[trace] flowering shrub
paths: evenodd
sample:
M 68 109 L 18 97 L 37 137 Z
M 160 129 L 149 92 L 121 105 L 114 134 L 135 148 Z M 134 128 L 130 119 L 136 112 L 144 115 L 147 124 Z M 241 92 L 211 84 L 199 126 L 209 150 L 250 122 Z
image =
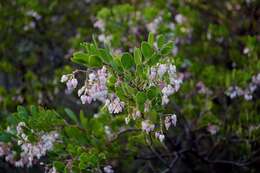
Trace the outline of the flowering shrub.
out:
M 82 104 L 88 103 L 89 104 L 93 101 L 101 101 L 107 109 L 108 113 L 118 116 L 120 114 L 124 115 L 126 125 L 139 127 L 148 134 L 151 132 L 160 133 L 161 138 L 162 140 L 164 126 L 157 122 L 159 122 L 170 118 L 165 115 L 163 110 L 165 105 L 169 103 L 169 97 L 178 91 L 182 82 L 182 78 L 177 72 L 174 63 L 174 59 L 168 56 L 171 52 L 173 44 L 172 42 L 164 42 L 163 36 L 158 37 L 157 42 L 158 48 L 154 47 L 155 43 L 153 34 L 150 34 L 147 42 L 142 42 L 141 47 L 134 49 L 134 53 L 124 53 L 120 56 L 112 56 L 109 50 L 97 47 L 96 43 L 88 43 L 84 44 L 85 51 L 75 53 L 72 60 L 83 65 L 91 69 L 85 70 L 76 70 L 71 74 L 63 75 L 60 82 L 66 82 L 67 87 L 67 91 L 71 91 L 77 87 L 78 82 L 74 75 L 77 73 L 82 73 L 86 78 L 82 85 L 77 92 Z M 175 113 L 172 120 L 166 120 L 166 130 L 172 124 L 176 125 L 176 116 Z M 101 69 L 93 70 L 96 68 L 100 68 Z M 129 124 L 131 120 L 133 120 L 131 124 Z
M 152 138 L 157 139 L 163 144 L 165 138 L 164 133 L 172 126 L 176 126 L 177 116 L 165 111 L 165 106 L 169 101 L 169 97 L 179 90 L 182 80 L 176 69 L 173 59 L 169 56 L 173 43 L 162 42 L 162 36 L 158 37 L 157 43 L 159 48 L 154 47 L 154 35 L 150 34 L 147 42 L 142 42 L 141 47 L 134 50 L 134 54 L 129 53 L 125 53 L 120 56 L 112 56 L 109 50 L 97 47 L 96 43 L 88 43 L 84 44 L 84 52 L 78 52 L 74 54 L 72 60 L 87 67 L 87 70 L 76 70 L 72 73 L 61 76 L 61 82 L 66 82 L 67 90 L 70 93 L 78 87 L 79 83 L 76 77 L 81 74 L 87 77 L 77 92 L 82 104 L 89 104 L 95 101 L 99 101 L 105 104 L 98 116 L 86 119 L 82 114 L 79 122 L 76 116 L 68 108 L 66 111 L 73 123 L 71 124 L 54 112 L 50 111 L 46 111 L 32 107 L 29 114 L 26 109 L 19 107 L 17 115 L 12 116 L 9 126 L 3 131 L 2 136 L 5 141 L 11 144 L 2 144 L 1 149 L 6 161 L 11 163 L 19 167 L 25 166 L 29 167 L 48 152 L 53 150 L 55 145 L 61 144 L 54 151 L 59 155 L 53 158 L 59 159 L 68 158 L 66 163 L 58 161 L 53 162 L 53 168 L 48 169 L 51 172 L 61 172 L 66 170 L 71 171 L 81 171 L 88 170 L 94 172 L 100 169 L 107 157 L 112 157 L 105 151 L 106 146 L 97 146 L 103 143 L 111 143 L 122 133 L 129 131 L 138 131 L 137 135 L 143 130 L 143 135 L 150 143 Z M 112 167 L 104 165 L 104 172 L 112 172 Z M 68 148 L 64 151 L 58 151 L 60 146 Z M 61 158 L 58 152 L 65 152 Z M 14 146 L 19 150 L 13 150 Z M 13 124 L 12 119 L 16 119 Z M 125 122 L 120 120 L 125 119 Z

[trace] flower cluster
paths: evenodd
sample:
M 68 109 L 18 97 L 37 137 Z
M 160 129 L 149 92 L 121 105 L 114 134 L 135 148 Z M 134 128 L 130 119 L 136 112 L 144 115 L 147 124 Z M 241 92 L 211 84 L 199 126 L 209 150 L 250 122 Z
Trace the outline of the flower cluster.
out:
M 38 137 L 38 141 L 34 143 L 30 142 L 27 135 L 25 134 L 24 129 L 28 130 L 28 128 L 24 122 L 21 122 L 17 125 L 16 130 L 16 135 L 19 140 L 17 142 L 17 146 L 18 144 L 21 148 L 21 152 L 19 156 L 20 157 L 17 157 L 18 153 L 15 153 L 17 152 L 11 150 L 9 146 L 5 145 L 1 145 L 0 148 L 0 154 L 1 156 L 5 156 L 5 160 L 17 167 L 22 167 L 26 166 L 27 167 L 31 167 L 32 165 L 49 151 L 53 149 L 54 143 L 58 138 L 59 136 L 57 132 L 53 131 L 49 133 L 40 133 L 34 134 Z M 31 130 L 29 130 L 33 133 L 35 132 Z M 18 158 L 19 160 L 16 159 Z
M 106 88 L 107 76 L 108 76 L 107 71 L 105 67 L 103 67 L 103 68 L 91 73 L 88 75 L 88 79 L 86 79 L 84 86 L 79 89 L 78 92 L 78 96 L 80 97 L 82 104 L 85 104 L 86 102 L 89 104 L 93 101 L 100 100 L 98 101 L 105 102 L 108 94 L 107 87 Z
M 100 19 L 99 19 L 94 23 L 94 27 L 99 29 L 102 33 L 103 34 L 98 35 L 98 39 L 99 41 L 104 43 L 106 44 L 110 43 L 110 42 L 112 39 L 112 35 L 105 35 L 105 29 L 106 25 L 104 21 Z
M 208 89 L 202 81 L 199 81 L 196 85 L 196 89 L 199 94 L 211 95 L 212 93 L 212 92 L 209 88 Z
M 161 16 L 159 16 L 156 18 L 151 22 L 146 25 L 147 30 L 152 33 L 156 33 L 158 29 L 158 27 L 163 20 Z
M 176 114 L 173 114 L 173 115 L 165 117 L 165 121 L 164 122 L 166 130 L 167 130 L 171 127 L 170 126 L 174 125 L 172 126 L 176 126 L 177 121 L 177 117 Z
M 120 100 L 114 93 L 108 93 L 108 90 L 106 85 L 108 76 L 107 68 L 104 65 L 102 68 L 92 72 L 88 74 L 88 76 L 84 83 L 84 85 L 79 89 L 77 93 L 83 105 L 87 103 L 90 104 L 94 101 L 100 101 L 105 104 L 105 105 L 108 109 L 109 112 L 115 114 L 119 113 L 123 111 L 124 105 L 125 103 L 121 101 Z M 76 70 L 71 74 L 63 75 L 61 79 L 61 82 L 67 82 L 67 89 L 71 92 L 77 87 L 78 83 L 77 79 L 76 79 L 74 74 L 78 71 Z
M 227 95 L 232 99 L 237 97 L 243 95 L 243 91 L 240 87 L 236 86 L 231 86 L 231 88 L 230 86 L 226 92 Z
M 120 101 L 120 100 L 115 94 L 111 94 L 109 99 L 106 100 L 106 104 L 105 105 L 108 109 L 109 113 L 114 114 L 116 114 L 122 112 L 125 104 L 123 103 L 125 102 Z
M 151 120 L 144 120 L 143 122 L 142 120 L 141 127 L 142 125 L 142 130 L 146 132 L 147 134 L 153 131 L 155 127 L 156 126 L 149 121 Z
M 244 90 L 237 86 L 233 86 L 229 87 L 227 91 L 226 90 L 226 95 L 230 97 L 232 99 L 233 99 L 240 96 L 244 96 L 244 99 L 247 100 L 252 100 L 253 96 L 253 94 L 257 89 L 260 85 L 260 73 L 256 74 L 258 75 L 253 76 L 251 81 L 248 85 Z
M 78 83 L 77 79 L 76 79 L 74 74 L 66 74 L 68 75 L 64 75 L 61 77 L 61 81 L 62 83 L 66 82 L 67 89 L 66 92 L 69 93 L 70 93 L 77 87 Z
M 159 139 L 160 142 L 163 142 L 165 138 L 165 135 L 163 133 L 159 132 L 155 132 L 155 136 L 158 140 Z
M 162 105 L 164 105 L 168 104 L 169 100 L 169 96 L 170 96 L 175 93 L 179 90 L 182 83 L 182 77 L 179 75 L 177 75 L 176 68 L 177 67 L 171 64 L 157 64 L 156 66 L 151 68 L 149 74 L 149 78 L 151 82 L 150 85 L 153 86 L 157 85 L 158 86 L 161 88 L 161 91 L 163 95 L 162 98 Z
M 186 22 L 187 21 L 186 17 L 181 14 L 177 14 L 175 17 L 175 21 L 179 24 L 182 24 Z
M 105 22 L 104 21 L 99 19 L 100 20 L 98 20 L 94 23 L 94 27 L 100 29 L 98 30 L 104 31 L 105 29 Z

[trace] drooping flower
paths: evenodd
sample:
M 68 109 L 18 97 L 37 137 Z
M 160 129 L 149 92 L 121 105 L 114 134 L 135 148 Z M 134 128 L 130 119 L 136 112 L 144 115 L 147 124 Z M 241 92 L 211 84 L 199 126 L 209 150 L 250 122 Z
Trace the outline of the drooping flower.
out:
M 17 167 L 22 167 L 27 166 L 25 167 L 30 167 L 38 160 L 43 156 L 45 156 L 48 151 L 52 150 L 53 147 L 56 140 L 58 139 L 59 135 L 57 132 L 53 131 L 47 133 L 43 133 L 41 132 L 35 133 L 33 129 L 29 130 L 35 135 L 38 140 L 35 142 L 31 143 L 28 138 L 28 136 L 25 132 L 25 128 L 28 132 L 28 128 L 24 122 L 19 122 L 16 128 L 16 134 L 15 134 L 19 140 L 17 140 L 17 145 L 20 146 L 21 150 L 19 157 L 17 159 L 16 153 L 7 148 L 4 148 L 4 152 L 2 156 L 5 156 L 5 160 Z
M 141 127 L 142 125 L 142 130 L 146 132 L 147 133 L 149 133 L 154 130 L 155 126 L 155 125 L 150 122 L 150 120 L 144 120 L 143 122 L 142 120 Z
M 104 21 L 99 19 L 100 20 L 98 20 L 94 23 L 94 27 L 95 27 L 101 30 L 102 31 L 106 30 L 105 29 L 105 22 Z
M 219 130 L 219 127 L 216 125 L 208 124 L 207 130 L 211 135 L 215 135 Z
M 169 64 L 158 64 L 155 66 L 150 68 L 149 72 L 149 76 L 148 76 L 150 84 L 149 86 L 157 86 L 161 89 L 162 95 L 162 105 L 164 105 L 168 104 L 170 96 L 175 93 L 179 90 L 182 83 L 183 78 L 182 76 L 177 74 L 176 67 L 175 65 Z M 167 78 L 163 77 L 166 76 Z
M 68 75 L 62 75 L 61 80 L 62 83 L 67 81 L 69 79 Z
M 177 121 L 177 117 L 176 114 L 173 114 L 173 115 L 165 117 L 165 121 L 164 122 L 166 130 L 167 130 L 171 127 L 170 126 L 174 125 L 172 126 L 176 126 Z
M 231 88 L 230 86 L 226 92 L 226 96 L 227 95 L 232 99 L 233 99 L 239 96 L 243 95 L 243 90 L 237 86 L 231 86 Z
M 114 171 L 111 165 L 108 165 L 103 168 L 103 169 L 105 173 L 114 173 Z
M 78 82 L 76 78 L 72 78 L 72 79 L 67 80 L 66 87 L 67 85 L 67 90 L 71 92 L 72 91 L 77 87 L 78 83 Z
M 121 102 L 119 98 L 113 94 L 112 94 L 109 99 L 106 100 L 106 104 L 105 105 L 108 109 L 109 112 L 115 114 L 122 112 L 124 107 L 124 102 Z
M 160 142 L 163 142 L 165 138 L 165 135 L 163 133 L 159 132 L 155 132 L 155 136 L 158 140 L 159 139 Z

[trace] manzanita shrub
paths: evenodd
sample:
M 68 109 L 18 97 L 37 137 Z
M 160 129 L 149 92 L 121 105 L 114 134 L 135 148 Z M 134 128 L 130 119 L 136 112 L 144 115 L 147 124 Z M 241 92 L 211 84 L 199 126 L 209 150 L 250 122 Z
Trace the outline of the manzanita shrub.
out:
M 178 73 L 175 64 L 175 59 L 169 56 L 173 46 L 173 42 L 166 42 L 163 36 L 158 36 L 156 40 L 154 35 L 150 34 L 148 40 L 141 43 L 140 48 L 134 48 L 134 53 L 124 53 L 120 56 L 113 56 L 108 48 L 99 48 L 96 43 L 83 43 L 84 51 L 75 53 L 72 60 L 87 67 L 85 70 L 79 69 L 70 74 L 63 75 L 60 82 L 66 82 L 67 92 L 72 92 L 77 88 L 77 93 L 83 105 L 97 101 L 101 102 L 103 106 L 98 113 L 90 117 L 86 117 L 81 113 L 78 120 L 77 116 L 67 108 L 66 111 L 71 121 L 69 123 L 55 112 L 34 107 L 27 110 L 19 106 L 18 113 L 8 118 L 6 127 L 2 133 L 1 138 L 5 143 L 1 143 L 1 156 L 4 156 L 6 160 L 17 167 L 30 166 L 38 161 L 50 151 L 50 155 L 48 155 L 48 161 L 54 165 L 47 171 L 52 172 L 103 172 L 113 172 L 110 161 L 119 154 L 121 150 L 129 148 L 129 155 L 134 155 L 133 147 L 137 149 L 135 145 L 140 144 L 149 146 L 152 151 L 156 152 L 153 145 L 160 145 L 164 146 L 165 134 L 168 129 L 176 126 L 177 120 L 177 116 L 174 111 L 170 111 L 165 108 L 170 101 L 169 97 L 176 93 L 180 88 L 182 81 L 182 75 Z M 133 133 L 125 138 L 125 144 L 119 145 L 117 141 L 124 133 Z M 82 75 L 87 78 L 80 84 L 77 77 Z M 48 169 L 48 164 L 40 163 L 45 165 Z

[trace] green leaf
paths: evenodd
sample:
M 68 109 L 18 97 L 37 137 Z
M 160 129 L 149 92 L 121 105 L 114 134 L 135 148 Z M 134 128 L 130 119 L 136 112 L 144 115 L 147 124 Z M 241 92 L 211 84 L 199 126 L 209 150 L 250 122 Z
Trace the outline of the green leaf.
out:
M 138 92 L 136 96 L 136 102 L 138 106 L 138 107 L 142 112 L 144 109 L 144 104 L 146 100 L 146 94 L 143 92 Z
M 121 58 L 121 62 L 124 68 L 125 69 L 129 69 L 134 65 L 134 61 L 132 55 L 129 53 L 124 53 Z
M 165 43 L 166 43 L 165 38 L 163 35 L 159 35 L 157 39 L 157 45 L 160 50 Z
M 115 57 L 113 62 L 114 63 L 110 65 L 119 73 L 122 73 L 123 71 L 121 60 L 119 57 Z
M 171 53 L 171 52 L 173 48 L 173 42 L 168 42 L 168 43 L 163 45 L 163 47 L 162 47 L 160 52 L 162 53 L 160 54 L 166 55 L 170 53 Z
M 158 63 L 160 59 L 160 55 L 159 55 L 156 53 L 152 55 L 149 62 L 149 66 L 150 64 L 151 66 L 157 64 Z
M 136 65 L 141 65 L 142 61 L 142 54 L 139 48 L 135 48 L 134 51 L 134 60 Z
M 5 143 L 10 142 L 12 138 L 12 134 L 5 132 L 0 132 L 0 141 L 5 142 Z
M 100 58 L 99 57 L 95 55 L 91 55 L 89 58 L 89 66 L 92 67 L 101 67 L 102 66 L 102 62 Z
M 154 39 L 154 34 L 150 32 L 148 36 L 148 43 L 149 43 L 151 47 L 153 47 Z
M 148 89 L 150 90 L 147 91 L 147 95 L 148 99 L 152 100 L 153 99 L 160 95 L 160 90 L 156 87 L 152 87 Z
M 37 107 L 35 105 L 31 105 L 33 106 L 30 106 L 30 111 L 32 116 L 37 116 L 38 114 Z
M 113 58 L 107 50 L 103 49 L 99 49 L 99 56 L 104 63 L 110 64 L 113 60 Z
M 26 110 L 27 109 L 22 106 L 17 106 L 17 112 L 19 117 L 23 119 L 26 119 L 28 116 L 28 111 Z
M 63 172 L 64 168 L 65 168 L 65 164 L 63 162 L 59 161 L 54 161 L 53 164 L 54 167 L 56 168 L 58 172 Z
M 87 66 L 89 62 L 89 55 L 85 53 L 81 52 L 77 52 L 73 54 L 72 61 L 79 64 Z
M 85 136 L 87 135 L 82 131 L 79 128 L 70 126 L 66 126 L 64 129 L 66 134 L 68 135 L 68 139 L 79 144 L 84 145 L 88 143 L 89 142 L 88 139 L 89 136 Z
M 76 115 L 74 112 L 71 112 L 73 111 L 68 108 L 65 108 L 64 110 L 70 119 L 76 123 L 77 125 L 78 121 Z
M 150 59 L 150 58 L 153 54 L 153 48 L 146 42 L 142 42 L 141 47 L 142 54 L 143 54 L 146 59 Z
M 80 122 L 83 128 L 87 129 L 89 124 L 88 125 L 88 120 L 85 116 L 83 111 L 81 109 L 80 114 Z

